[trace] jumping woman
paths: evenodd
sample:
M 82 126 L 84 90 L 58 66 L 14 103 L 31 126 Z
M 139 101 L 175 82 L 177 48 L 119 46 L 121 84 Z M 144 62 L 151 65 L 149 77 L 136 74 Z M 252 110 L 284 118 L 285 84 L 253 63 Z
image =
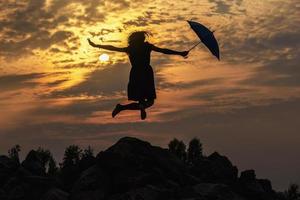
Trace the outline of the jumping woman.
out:
M 150 64 L 150 57 L 151 51 L 154 51 L 166 54 L 179 55 L 183 57 L 187 57 L 189 51 L 176 51 L 164 48 L 160 48 L 156 46 L 145 41 L 149 34 L 144 31 L 138 31 L 132 33 L 128 38 L 128 47 L 121 48 L 108 45 L 99 45 L 94 43 L 88 39 L 89 44 L 94 47 L 114 51 L 127 53 L 132 67 L 130 73 L 129 81 L 127 91 L 128 96 L 128 100 L 136 101 L 134 103 L 124 104 L 126 105 L 117 104 L 115 108 L 112 113 L 112 117 L 114 117 L 120 112 L 126 110 L 140 110 L 140 114 L 142 121 L 147 117 L 146 109 L 152 106 L 156 98 L 156 94 L 154 80 L 153 70 Z

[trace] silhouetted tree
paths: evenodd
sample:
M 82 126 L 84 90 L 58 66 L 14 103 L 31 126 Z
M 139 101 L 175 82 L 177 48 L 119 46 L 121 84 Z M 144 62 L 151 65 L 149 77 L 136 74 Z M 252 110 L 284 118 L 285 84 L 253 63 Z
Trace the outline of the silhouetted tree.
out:
M 187 152 L 187 156 L 188 162 L 189 164 L 193 164 L 197 161 L 203 156 L 202 153 L 202 145 L 199 139 L 197 138 L 193 138 L 189 143 L 188 151 Z
M 57 170 L 56 163 L 51 152 L 48 150 L 42 149 L 44 148 L 39 147 L 36 151 L 41 160 L 41 161 L 46 173 L 48 174 L 52 174 L 53 175 Z
M 60 165 L 61 165 L 61 176 L 64 183 L 64 186 L 66 190 L 70 190 L 72 186 L 72 185 L 78 178 L 81 171 L 80 165 L 80 161 L 82 150 L 79 146 L 75 145 L 69 145 L 65 150 L 64 154 L 63 161 Z
M 186 146 L 183 141 L 179 141 L 179 140 L 175 138 L 168 144 L 169 150 L 170 152 L 175 155 L 181 160 L 185 162 L 186 160 Z
M 291 184 L 289 187 L 284 193 L 287 200 L 300 200 L 300 195 L 299 186 L 296 184 Z
M 19 153 L 21 150 L 21 149 L 20 145 L 15 145 L 15 146 L 8 150 L 8 156 L 12 159 L 16 161 L 18 163 L 20 163 L 19 154 Z
M 74 165 L 78 164 L 79 160 L 80 161 L 82 150 L 79 146 L 75 145 L 71 145 L 67 147 L 64 153 L 63 161 L 62 166 L 62 167 L 70 165 Z
M 49 164 L 48 172 L 46 172 L 50 175 L 54 175 L 58 172 L 58 168 L 55 161 L 53 157 L 51 157 L 49 161 L 49 162 L 48 166 Z

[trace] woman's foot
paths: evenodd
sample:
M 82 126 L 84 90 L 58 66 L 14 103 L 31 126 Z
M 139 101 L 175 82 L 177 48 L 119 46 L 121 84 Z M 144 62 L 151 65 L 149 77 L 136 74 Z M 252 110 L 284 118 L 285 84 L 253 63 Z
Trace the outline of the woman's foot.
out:
M 143 120 L 145 120 L 147 116 L 147 114 L 144 108 L 143 107 L 140 111 L 142 121 Z
M 117 104 L 112 113 L 112 117 L 114 118 L 118 113 L 122 111 L 121 107 L 122 108 L 123 107 L 119 104 Z

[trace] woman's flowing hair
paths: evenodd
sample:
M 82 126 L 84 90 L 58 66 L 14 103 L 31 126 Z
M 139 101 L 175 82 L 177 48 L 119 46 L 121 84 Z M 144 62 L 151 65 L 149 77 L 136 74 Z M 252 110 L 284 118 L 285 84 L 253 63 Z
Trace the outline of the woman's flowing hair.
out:
M 128 43 L 129 47 L 137 47 L 144 43 L 146 38 L 150 36 L 151 34 L 149 32 L 145 31 L 136 31 L 132 33 L 131 33 L 128 38 Z

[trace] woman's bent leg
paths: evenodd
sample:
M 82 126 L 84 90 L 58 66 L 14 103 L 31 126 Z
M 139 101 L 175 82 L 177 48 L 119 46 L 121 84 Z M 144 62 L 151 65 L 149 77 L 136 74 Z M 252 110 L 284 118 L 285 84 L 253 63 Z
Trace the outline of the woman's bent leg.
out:
M 144 101 L 146 100 L 140 101 L 139 102 L 141 106 L 141 110 L 140 108 L 141 112 L 141 118 L 142 120 L 146 119 L 147 116 L 146 109 L 150 107 L 154 104 L 154 99 L 149 99 L 151 100 L 148 100 Z
M 144 101 L 144 105 L 145 109 L 150 107 L 154 105 L 154 99 L 147 99 L 147 101 Z
M 120 105 L 122 104 L 117 104 L 115 108 L 112 113 L 112 117 L 114 117 L 119 113 L 124 110 L 140 110 L 142 106 L 141 105 L 140 103 L 128 103 L 130 104 Z
M 112 117 L 114 117 L 120 112 L 124 110 L 140 110 L 141 112 L 141 119 L 143 120 L 145 119 L 147 114 L 146 113 L 145 109 L 149 108 L 150 107 L 154 104 L 154 99 L 151 99 L 149 100 L 144 101 L 146 100 L 139 101 L 137 104 L 136 102 L 123 105 L 119 104 L 118 103 L 112 113 Z
M 121 109 L 124 110 L 140 110 L 140 103 L 133 102 L 135 103 L 124 104 L 126 105 L 121 105 Z

